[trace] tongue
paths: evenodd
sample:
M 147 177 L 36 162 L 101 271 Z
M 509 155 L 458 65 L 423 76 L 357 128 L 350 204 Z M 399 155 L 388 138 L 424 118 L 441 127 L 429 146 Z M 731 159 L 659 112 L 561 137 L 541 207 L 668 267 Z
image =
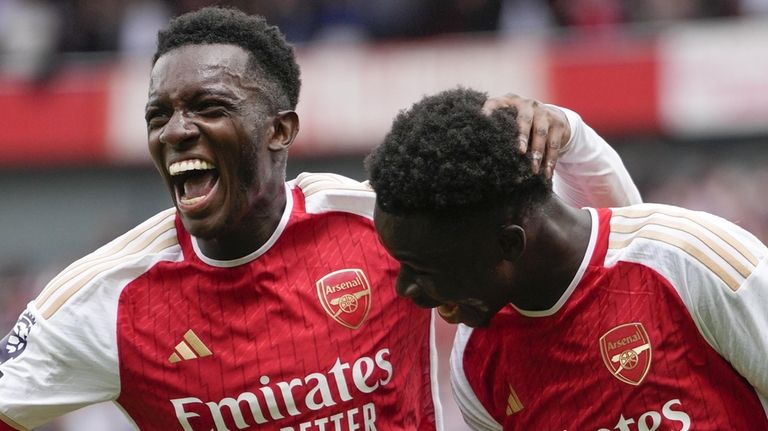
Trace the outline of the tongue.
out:
M 193 176 L 188 177 L 184 183 L 184 198 L 190 199 L 204 196 L 208 194 L 214 186 L 216 177 L 212 172 L 193 175 Z

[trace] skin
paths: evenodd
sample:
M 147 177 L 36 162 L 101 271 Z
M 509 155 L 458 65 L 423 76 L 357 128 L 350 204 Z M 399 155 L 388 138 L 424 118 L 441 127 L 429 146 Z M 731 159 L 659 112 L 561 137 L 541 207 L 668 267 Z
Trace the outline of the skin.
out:
M 484 327 L 501 308 L 511 303 L 522 309 L 536 311 L 551 309 L 563 294 L 576 274 L 588 245 L 591 228 L 591 219 L 588 211 L 571 208 L 552 195 L 521 219 L 515 219 L 510 210 L 505 208 L 479 208 L 442 213 L 425 213 L 397 216 L 376 208 L 374 220 L 381 242 L 391 255 L 400 262 L 401 267 L 396 284 L 398 294 L 411 300 L 420 307 L 437 308 L 441 316 L 450 323 L 463 323 L 472 327 Z
M 556 108 L 533 99 L 524 98 L 518 95 L 510 93 L 503 95 L 489 98 L 482 108 L 484 114 L 489 115 L 495 110 L 501 108 L 513 108 L 517 110 L 518 125 L 520 132 L 519 140 L 517 144 L 518 151 L 529 156 L 531 168 L 534 173 L 538 174 L 543 170 L 544 176 L 548 179 L 552 177 L 559 156 L 568 149 L 571 133 L 565 114 Z
M 182 46 L 161 56 L 152 68 L 146 112 L 149 151 L 156 166 L 167 185 L 185 228 L 196 238 L 203 253 L 210 258 L 224 260 L 239 258 L 256 250 L 265 243 L 277 227 L 286 203 L 284 183 L 287 152 L 299 129 L 298 117 L 294 111 L 271 112 L 271 104 L 265 97 L 266 91 L 248 68 L 249 53 L 234 45 L 212 44 Z M 179 198 L 179 187 L 169 174 L 169 166 L 176 162 L 197 159 L 214 165 L 215 185 L 204 199 L 191 203 Z

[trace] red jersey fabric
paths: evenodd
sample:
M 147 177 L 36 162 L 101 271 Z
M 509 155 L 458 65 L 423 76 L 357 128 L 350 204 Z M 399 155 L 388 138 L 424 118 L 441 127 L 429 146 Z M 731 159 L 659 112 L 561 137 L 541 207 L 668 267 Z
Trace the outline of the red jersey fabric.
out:
M 106 401 L 116 402 L 142 431 L 201 431 L 252 430 L 307 431 L 438 430 L 437 384 L 434 378 L 433 314 L 397 296 L 393 285 L 399 266 L 380 245 L 372 221 L 374 194 L 365 184 L 332 174 L 303 174 L 286 185 L 287 206 L 275 232 L 259 250 L 233 261 L 215 261 L 204 256 L 173 210 L 164 211 L 62 271 L 24 311 L 10 335 L 0 342 L 0 423 L 19 429 L 32 429 L 79 407 Z
M 184 258 L 181 262 L 161 262 L 123 289 L 118 318 L 118 336 L 122 390 L 118 402 L 142 430 L 274 429 L 279 430 L 366 430 L 435 429 L 430 377 L 430 313 L 398 297 L 392 287 L 398 266 L 379 245 L 370 219 L 344 212 L 306 213 L 302 190 L 293 188 L 294 205 L 286 228 L 269 250 L 248 263 L 223 269 L 202 262 L 193 249 L 191 238 L 177 219 L 176 226 Z M 336 286 L 347 281 L 357 313 L 328 308 L 326 296 L 335 295 L 333 284 L 318 283 L 325 275 L 337 273 Z M 169 359 L 190 329 L 212 354 L 204 356 L 193 350 L 194 358 L 171 363 Z M 352 314 L 350 323 L 335 319 L 331 314 Z
M 648 264 L 618 260 L 606 266 L 605 259 L 609 246 L 611 210 L 597 210 L 596 239 L 583 274 L 565 303 L 551 315 L 526 316 L 510 304 L 495 316 L 488 328 L 460 328 L 454 353 L 454 382 L 465 416 L 475 429 L 595 431 L 706 430 L 767 430 L 768 420 L 755 390 L 703 337 L 676 288 L 653 267 L 654 255 L 647 255 Z M 479 405 L 469 402 L 474 396 Z

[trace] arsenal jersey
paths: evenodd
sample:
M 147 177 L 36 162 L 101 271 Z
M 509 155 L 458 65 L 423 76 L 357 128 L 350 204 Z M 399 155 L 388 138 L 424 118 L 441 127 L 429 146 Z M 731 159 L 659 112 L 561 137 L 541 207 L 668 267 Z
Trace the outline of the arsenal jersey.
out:
M 768 312 L 768 274 L 767 249 L 757 239 L 733 224 L 712 215 L 669 206 L 644 204 L 618 209 L 592 210 L 593 230 L 585 258 L 569 288 L 551 310 L 532 312 L 507 306 L 484 328 L 475 329 L 459 326 L 451 359 L 453 389 L 467 424 L 477 430 L 652 431 L 677 431 L 768 430 L 766 415 L 768 388 Z
M 234 261 L 219 261 L 205 257 L 171 208 L 62 271 L 24 311 L 13 333 L 4 340 L 0 360 L 0 419 L 18 430 L 33 428 L 76 408 L 102 401 L 115 401 L 140 429 L 162 431 L 257 430 L 302 431 L 436 430 L 436 385 L 432 375 L 432 314 L 397 296 L 393 287 L 398 265 L 379 244 L 371 219 L 375 195 L 363 184 L 335 175 L 304 174 L 286 185 L 287 205 L 277 230 L 259 250 Z

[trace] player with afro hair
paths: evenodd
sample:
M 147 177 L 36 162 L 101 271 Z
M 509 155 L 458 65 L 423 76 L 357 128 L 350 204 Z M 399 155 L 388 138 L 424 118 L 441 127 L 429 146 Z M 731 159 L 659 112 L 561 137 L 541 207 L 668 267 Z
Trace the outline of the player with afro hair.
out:
M 524 208 L 548 195 L 551 189 L 546 177 L 532 173 L 529 159 L 515 147 L 520 132 L 517 122 L 517 111 L 513 108 L 497 109 L 487 116 L 482 110 L 488 95 L 471 89 L 457 88 L 424 98 L 409 109 L 399 113 L 383 143 L 365 160 L 371 184 L 377 193 L 377 204 L 384 211 L 394 214 L 409 214 L 421 212 L 450 212 L 462 208 L 491 203 L 496 204 L 504 202 L 518 208 Z

